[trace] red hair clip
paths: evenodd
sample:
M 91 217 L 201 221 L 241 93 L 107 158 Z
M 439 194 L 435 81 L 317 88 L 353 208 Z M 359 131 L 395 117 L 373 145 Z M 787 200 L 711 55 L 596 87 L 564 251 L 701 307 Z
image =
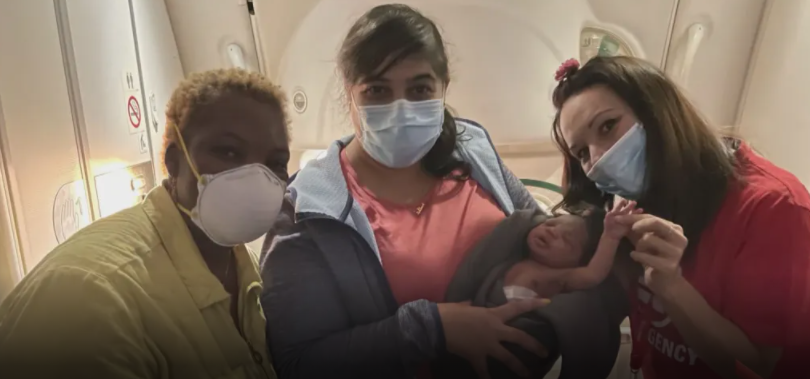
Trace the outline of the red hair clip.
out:
M 555 74 L 555 80 L 559 82 L 560 81 L 571 74 L 572 74 L 580 67 L 580 63 L 576 59 L 572 58 L 563 62 L 557 70 Z

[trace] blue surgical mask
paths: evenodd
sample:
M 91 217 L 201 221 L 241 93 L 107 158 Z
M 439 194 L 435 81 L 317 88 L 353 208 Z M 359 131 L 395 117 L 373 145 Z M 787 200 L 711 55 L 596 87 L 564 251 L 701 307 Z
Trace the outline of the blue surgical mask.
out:
M 444 101 L 440 99 L 415 102 L 400 99 L 389 104 L 364 106 L 358 107 L 362 128 L 362 135 L 361 142 L 364 149 L 370 156 L 378 162 L 390 168 L 402 168 L 411 166 L 420 160 L 431 150 L 441 133 L 444 120 Z
M 641 124 L 636 123 L 596 162 L 587 174 L 588 178 L 592 180 L 601 191 L 617 195 L 630 200 L 638 200 L 646 186 L 646 132 Z

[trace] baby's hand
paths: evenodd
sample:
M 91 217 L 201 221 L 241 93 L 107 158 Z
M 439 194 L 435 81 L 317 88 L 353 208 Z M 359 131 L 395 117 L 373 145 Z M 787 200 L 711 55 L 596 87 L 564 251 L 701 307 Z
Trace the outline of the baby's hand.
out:
M 636 202 L 634 201 L 621 200 L 615 203 L 613 209 L 608 212 L 604 221 L 604 234 L 613 238 L 620 239 L 626 236 L 630 229 L 630 225 L 619 224 L 616 219 L 618 216 L 634 214 L 639 214 L 644 211 L 640 208 L 636 208 Z

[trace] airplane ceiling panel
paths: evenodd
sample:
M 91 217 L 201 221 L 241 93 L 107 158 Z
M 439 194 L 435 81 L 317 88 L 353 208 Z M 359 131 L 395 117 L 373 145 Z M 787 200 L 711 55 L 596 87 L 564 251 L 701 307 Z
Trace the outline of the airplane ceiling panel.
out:
M 602 21 L 588 0 L 573 0 L 562 2 L 471 0 L 411 0 L 402 2 L 416 8 L 435 21 L 443 32 L 451 62 L 451 81 L 446 102 L 461 117 L 474 120 L 485 126 L 497 143 L 548 141 L 553 112 L 549 97 L 555 84 L 554 73 L 561 62 L 572 57 L 585 60 L 598 54 L 630 54 L 646 57 L 646 51 L 663 51 L 664 38 L 649 46 L 643 46 L 627 29 L 610 22 L 618 13 L 616 7 L 596 10 L 611 19 Z M 296 149 L 321 149 L 335 139 L 352 133 L 343 86 L 336 69 L 336 58 L 346 32 L 353 22 L 373 6 L 388 3 L 380 0 L 353 1 L 349 3 L 339 0 L 303 0 L 293 3 L 269 0 L 255 0 L 260 44 L 263 49 L 266 73 L 275 79 L 288 93 L 291 100 L 292 141 Z M 672 5 L 668 2 L 661 6 L 658 28 L 668 29 Z M 630 9 L 637 0 L 623 0 L 620 6 Z

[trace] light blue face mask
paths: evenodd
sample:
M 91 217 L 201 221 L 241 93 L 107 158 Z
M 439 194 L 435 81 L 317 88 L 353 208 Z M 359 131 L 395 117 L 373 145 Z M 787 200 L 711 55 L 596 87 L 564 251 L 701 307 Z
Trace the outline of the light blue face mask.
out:
M 630 200 L 638 200 L 645 188 L 646 182 L 646 132 L 641 124 L 636 123 L 597 161 L 587 174 L 588 178 L 592 180 L 601 191 L 617 195 Z
M 364 149 L 370 156 L 378 162 L 390 168 L 402 168 L 411 166 L 424 157 L 434 145 L 441 133 L 444 120 L 444 100 L 440 99 L 415 102 L 400 99 L 389 104 L 381 105 L 362 106 L 358 107 L 362 126 L 362 135 L 361 142 Z

